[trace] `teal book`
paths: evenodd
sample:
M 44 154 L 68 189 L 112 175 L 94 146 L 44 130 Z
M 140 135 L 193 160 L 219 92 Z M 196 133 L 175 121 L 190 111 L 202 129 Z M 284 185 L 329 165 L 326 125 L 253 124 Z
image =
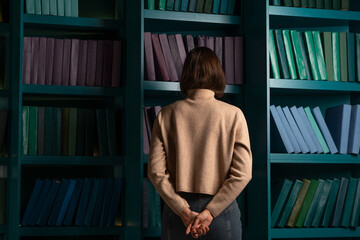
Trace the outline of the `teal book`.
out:
M 202 13 L 203 12 L 204 4 L 204 0 L 197 0 L 196 5 L 195 11 L 199 13 Z M 168 1 L 170 0 L 166 0 Z
M 69 155 L 69 108 L 62 108 L 61 111 L 61 154 L 64 155 Z
M 300 0 L 293 0 L 293 3 L 294 7 L 300 7 L 301 5 Z
M 273 30 L 269 30 L 269 44 L 270 60 L 272 72 L 275 79 L 280 79 L 280 72 L 279 67 L 276 50 L 274 37 Z
M 320 32 L 318 31 L 314 31 L 312 32 L 313 36 L 315 49 L 317 63 L 321 80 L 327 80 L 327 73 L 324 56 L 322 43 L 321 41 Z
M 358 227 L 359 220 L 360 214 L 360 178 L 358 178 L 357 181 L 356 193 L 355 194 L 354 205 L 353 207 L 349 225 L 351 228 L 355 228 Z
M 296 64 L 295 66 L 294 56 L 292 48 L 292 46 L 290 38 L 290 31 L 288 30 L 283 30 L 282 33 L 283 33 L 283 37 L 285 49 L 286 57 L 289 68 L 290 75 L 291 79 L 297 79 Z
M 61 108 L 53 108 L 53 155 L 58 156 L 62 155 L 61 154 L 61 123 L 62 113 Z
M 61 209 L 62 203 L 64 202 L 65 198 L 65 196 L 70 186 L 70 180 L 66 179 L 62 179 L 60 185 L 59 189 L 57 194 L 53 205 L 51 211 L 48 221 L 48 225 L 51 226 L 55 226 Z
M 332 9 L 332 0 L 324 0 L 324 8 L 327 9 Z
M 161 10 L 165 10 L 166 8 L 166 0 L 154 0 L 156 1 L 155 4 L 156 9 Z
M 332 33 L 330 32 L 323 32 L 322 35 L 324 51 L 326 68 L 327 72 L 327 77 L 329 81 L 334 81 L 334 74 L 333 57 L 332 38 Z
M 301 49 L 302 55 L 304 62 L 305 69 L 307 77 L 308 81 L 309 80 L 313 79 L 311 74 L 311 70 L 309 57 L 307 52 L 306 43 L 304 40 L 303 36 L 303 32 L 300 32 L 299 30 L 298 34 L 300 47 Z
M 350 0 L 341 0 L 341 10 L 345 11 L 350 10 Z
M 281 1 L 279 0 L 273 0 L 272 3 L 272 5 L 277 6 L 281 6 Z
M 355 37 L 356 39 L 356 66 L 357 70 L 356 81 L 359 82 L 360 82 L 360 69 L 359 71 L 360 67 L 360 33 L 356 33 Z
M 65 16 L 65 0 L 57 0 L 57 15 L 60 16 Z
M 332 215 L 330 223 L 330 227 L 338 227 L 340 226 L 341 218 L 343 214 L 345 203 L 347 191 L 349 183 L 349 179 L 347 178 L 342 177 L 340 184 L 339 192 L 335 203 L 333 215 Z
M 35 14 L 40 15 L 42 14 L 42 11 L 41 0 L 35 0 Z
M 149 203 L 148 201 L 149 209 L 148 216 L 149 220 L 148 221 L 149 227 L 155 227 L 156 225 L 156 210 L 155 203 L 156 199 L 155 197 L 156 191 L 154 187 L 150 181 L 149 184 Z
M 321 222 L 321 227 L 328 227 L 329 225 L 330 220 L 334 207 L 339 190 L 341 181 L 338 179 L 334 179 L 333 182 L 332 187 L 330 191 L 324 214 L 323 218 Z
M 340 71 L 341 81 L 346 82 L 348 81 L 348 73 L 347 50 L 347 37 L 345 32 L 340 32 L 339 35 L 340 54 Z
M 321 9 L 325 8 L 324 7 L 324 0 L 316 0 L 316 8 Z
M 353 33 L 347 33 L 347 54 L 348 72 L 348 81 L 351 82 L 355 82 L 355 71 L 356 73 L 355 66 L 355 34 Z
M 181 0 L 175 0 L 174 5 L 174 9 L 172 10 L 176 11 L 180 11 L 181 5 Z
M 79 15 L 79 0 L 70 0 L 73 2 L 71 2 L 72 4 L 71 9 L 72 13 L 71 16 L 74 17 L 78 17 Z
M 61 204 L 60 209 L 56 222 L 56 226 L 61 226 L 63 222 L 66 212 L 70 203 L 71 198 L 73 194 L 76 184 L 76 180 L 70 179 L 70 183 L 68 188 L 65 194 L 64 200 L 63 200 Z
M 145 0 L 144 2 L 145 6 L 145 10 L 146 9 L 154 10 L 155 8 L 155 0 Z
M 220 14 L 227 14 L 228 2 L 230 0 L 221 0 L 220 3 L 220 8 L 219 10 Z
M 340 54 L 339 37 L 339 33 L 337 32 L 332 32 L 332 49 L 333 61 L 334 77 L 334 81 L 339 81 L 341 80 L 340 67 Z
M 271 202 L 273 206 L 272 210 L 271 221 L 271 228 L 275 227 L 275 225 L 285 204 L 285 202 L 289 195 L 291 188 L 294 182 L 288 179 L 284 179 L 283 181 L 279 182 L 272 187 L 272 192 L 271 197 L 272 195 L 272 200 Z
M 167 0 L 166 3 L 166 10 L 171 11 L 175 10 L 174 9 L 174 0 Z
M 234 15 L 235 9 L 235 5 L 236 1 L 234 0 L 229 0 L 228 4 L 227 13 L 229 15 Z
M 187 12 L 188 10 L 189 0 L 182 0 L 181 2 L 181 6 L 180 10 L 184 12 Z
M 42 15 L 49 15 L 50 13 L 50 0 L 42 0 L 41 4 L 42 10 Z
M 333 2 L 332 9 L 336 10 L 340 10 L 341 8 L 341 0 L 333 0 Z
M 315 193 L 306 216 L 305 219 L 303 226 L 306 227 L 310 227 L 316 212 L 319 202 L 324 190 L 324 186 L 326 183 L 327 182 L 319 178 L 319 184 L 317 189 Z
M 29 153 L 29 106 L 23 106 L 22 113 L 22 150 L 22 154 L 24 155 L 28 155 Z
M 293 0 L 284 0 L 284 6 L 289 7 L 293 7 Z
M 314 45 L 314 41 L 312 35 L 313 34 L 309 31 L 305 31 L 307 32 L 304 32 L 306 41 L 307 49 L 310 62 L 311 69 L 313 78 L 313 80 L 320 80 L 320 76 L 319 69 L 316 59 L 316 54 Z
M 354 178 L 350 178 L 348 188 L 347 190 L 345 202 L 340 225 L 341 227 L 348 228 L 350 225 L 350 220 L 355 198 L 358 180 Z
M 333 181 L 328 179 L 328 180 L 325 181 L 323 191 L 320 197 L 318 205 L 316 209 L 315 214 L 313 220 L 311 224 L 311 227 L 319 227 L 321 219 L 324 213 L 326 205 L 332 185 Z
M 161 227 L 161 200 L 160 196 L 157 192 L 156 190 L 155 192 L 155 215 L 156 213 L 155 218 L 156 218 L 155 227 L 157 228 Z
M 204 7 L 204 11 L 202 12 L 207 13 L 211 13 L 212 10 L 213 0 L 205 0 Z
M 52 119 L 53 113 L 53 109 L 50 107 L 45 107 L 44 130 L 44 155 L 48 155 L 48 156 L 53 154 L 53 117 Z
M 37 111 L 37 107 L 35 106 L 30 106 L 29 109 L 29 155 L 37 155 L 37 135 L 38 131 L 37 130 L 38 126 L 37 119 L 38 116 Z
M 26 13 L 29 14 L 35 14 L 35 0 L 27 0 L 25 1 L 26 5 Z
M 94 213 L 94 211 L 98 194 L 100 182 L 100 180 L 95 178 L 93 179 L 92 180 L 92 186 L 90 195 L 89 200 L 88 206 L 86 211 L 84 223 L 84 226 L 91 226 Z
M 279 59 L 281 74 L 282 78 L 286 79 L 290 79 L 290 76 L 288 63 L 286 58 L 285 47 L 283 39 L 281 32 L 281 30 L 274 30 L 275 44 L 276 42 L 278 57 L 279 55 Z
M 214 14 L 218 14 L 219 12 L 220 4 L 220 0 L 213 0 L 212 13 Z M 181 0 L 184 1 L 188 1 L 186 0 Z
M 68 154 L 71 156 L 75 156 L 76 154 L 76 141 L 77 137 L 76 135 L 77 131 L 76 126 L 77 128 L 77 108 L 70 108 L 69 111 L 69 130 L 68 147 L 69 145 Z
M 297 198 L 299 194 L 301 188 L 303 184 L 303 182 L 299 180 L 296 180 L 289 196 L 286 203 L 284 208 L 280 216 L 278 223 L 276 223 L 276 226 L 279 227 L 283 228 L 285 225 L 289 217 L 294 205 Z
M 300 79 L 303 80 L 307 79 L 307 75 L 306 73 L 304 60 L 303 58 L 299 40 L 298 32 L 294 30 L 291 30 L 290 32 L 294 50 L 297 67 Z
M 64 0 L 64 12 L 65 16 L 70 17 L 72 16 L 72 0 Z
M 55 0 L 50 0 L 50 15 L 57 16 L 58 12 L 57 7 L 57 1 Z
M 301 0 L 301 7 L 306 8 L 310 7 L 309 6 L 309 0 Z
M 312 8 L 316 8 L 316 0 L 309 0 L 309 7 Z
M 106 114 L 105 109 L 96 109 L 97 128 L 99 143 L 99 148 L 100 156 L 109 156 L 109 152 L 107 131 L 107 127 Z
M 107 109 L 105 110 L 106 114 L 106 118 L 107 134 L 108 140 L 109 156 L 117 156 L 118 149 L 117 136 L 116 121 L 115 110 L 113 109 Z

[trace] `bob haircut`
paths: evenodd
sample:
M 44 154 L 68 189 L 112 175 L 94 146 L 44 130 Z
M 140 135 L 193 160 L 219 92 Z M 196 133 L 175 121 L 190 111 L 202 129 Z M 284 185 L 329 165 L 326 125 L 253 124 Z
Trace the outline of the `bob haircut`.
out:
M 196 47 L 189 52 L 186 57 L 180 81 L 180 88 L 182 93 L 186 96 L 189 90 L 194 89 L 208 89 L 213 90 L 218 98 L 224 96 L 224 90 L 226 86 L 226 82 L 225 75 L 223 69 L 220 64 L 218 58 L 212 50 L 206 47 Z

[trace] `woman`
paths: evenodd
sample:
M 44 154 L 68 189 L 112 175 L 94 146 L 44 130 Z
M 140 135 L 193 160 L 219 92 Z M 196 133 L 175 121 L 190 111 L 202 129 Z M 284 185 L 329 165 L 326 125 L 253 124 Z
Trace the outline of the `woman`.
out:
M 241 239 L 241 229 L 240 213 L 236 199 L 251 179 L 252 157 L 246 120 L 241 110 L 234 106 L 215 99 L 222 96 L 226 85 L 223 71 L 217 56 L 209 48 L 201 47 L 190 51 L 186 58 L 180 82 L 181 92 L 187 97 L 163 108 L 156 119 L 153 128 L 148 165 L 148 176 L 165 203 L 162 219 L 162 240 L 190 239 L 189 232 L 195 238 L 206 234 L 206 239 Z

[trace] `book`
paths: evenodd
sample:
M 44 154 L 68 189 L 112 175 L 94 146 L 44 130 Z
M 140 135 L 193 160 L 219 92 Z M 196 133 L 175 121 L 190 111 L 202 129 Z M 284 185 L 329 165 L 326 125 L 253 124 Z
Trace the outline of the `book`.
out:
M 44 155 L 45 151 L 45 108 L 43 107 L 37 107 L 37 155 Z M 2 123 L 1 119 L 2 117 L 1 110 L 0 112 L 0 124 Z M 2 136 L 1 133 L 0 136 Z M 1 143 L 1 139 L 0 142 Z M 1 144 L 0 145 L 1 148 Z
M 359 154 L 360 148 L 360 105 L 358 104 L 356 105 L 352 105 L 351 108 L 351 112 L 349 129 L 348 146 L 348 153 L 351 154 Z
M 295 55 L 296 62 L 299 76 L 299 78 L 303 80 L 306 79 L 307 79 L 307 74 L 305 69 L 305 65 L 301 49 L 299 40 L 299 36 L 296 30 L 291 30 L 290 33 L 293 47 Z
M 155 3 L 156 9 L 161 10 L 165 10 L 166 8 L 166 0 L 155 0 Z
M 69 205 L 66 212 L 63 222 L 63 225 L 68 226 L 73 225 L 75 213 L 80 199 L 81 191 L 82 193 L 83 184 L 84 180 L 82 179 L 76 179 L 76 182 L 75 187 L 73 191 L 73 193 L 70 199 Z
M 354 178 L 350 178 L 349 181 L 348 188 L 346 193 L 346 197 L 344 205 L 344 210 L 343 208 L 342 216 L 340 224 L 341 227 L 348 228 L 350 225 L 350 220 L 353 207 L 354 203 L 357 185 L 358 180 Z
M 211 13 L 213 2 L 213 0 L 205 0 L 204 7 L 204 8 L 203 12 L 206 13 Z
M 220 9 L 220 0 L 213 0 L 212 11 L 213 14 L 218 14 Z
M 182 64 L 180 56 L 179 49 L 176 42 L 175 35 L 169 35 L 168 38 L 170 48 L 172 57 L 177 73 L 177 75 L 179 76 L 179 80 L 182 73 L 183 64 Z
M 333 182 L 329 195 L 324 214 L 323 218 L 321 222 L 321 227 L 328 227 L 329 225 L 330 219 L 335 205 L 336 199 L 336 198 L 338 195 L 339 190 L 340 186 L 340 180 L 338 179 L 334 179 Z
M 37 107 L 35 106 L 29 106 L 29 120 L 28 135 L 28 139 L 29 155 L 37 155 L 37 131 L 38 133 L 37 126 L 38 126 L 37 122 Z
M 79 63 L 79 54 L 80 40 L 78 39 L 71 39 L 72 43 L 71 44 L 71 51 L 70 64 L 70 68 L 69 85 L 74 86 L 78 85 L 77 84 L 78 75 Z
M 53 38 L 47 38 L 46 41 L 46 57 L 45 76 L 45 84 L 48 85 L 52 85 L 53 79 L 54 61 L 54 57 L 55 39 Z
M 71 14 L 72 12 L 71 16 L 74 17 L 78 17 L 79 15 L 79 0 L 71 0 Z
M 50 0 L 50 5 L 49 3 L 50 7 L 49 5 L 50 11 L 50 15 L 55 16 L 59 15 L 58 14 L 57 5 L 57 0 Z
M 86 109 L 80 108 L 78 109 L 77 110 L 77 115 L 76 120 L 77 118 L 76 125 L 76 144 L 75 142 L 76 150 L 76 154 L 77 156 L 81 156 L 85 155 L 85 135 L 86 129 Z
M 187 11 L 190 12 L 195 12 L 196 6 L 196 4 L 197 0 L 189 0 L 188 9 Z
M 97 43 L 96 61 L 95 80 L 95 86 L 99 87 L 102 86 L 103 67 L 104 49 L 104 44 L 105 44 L 104 40 L 98 40 Z
M 147 126 L 145 118 L 146 113 L 144 108 L 143 115 L 143 150 L 144 154 L 149 154 L 150 150 L 150 145 L 148 133 Z
M 332 9 L 332 0 L 324 0 L 324 8 L 327 9 Z
M 243 54 L 243 41 L 242 37 L 235 37 L 235 54 L 239 54 Z M 213 51 L 215 51 L 215 38 L 210 36 L 207 36 L 206 39 L 206 47 L 207 47 Z M 238 51 L 240 52 L 236 53 L 236 52 L 238 48 Z M 235 61 L 238 61 L 240 60 L 236 60 L 236 56 L 235 59 Z M 241 45 L 238 45 L 239 44 Z
M 155 8 L 155 0 L 146 0 L 145 2 L 144 0 L 144 5 L 145 9 L 147 9 L 154 10 Z
M 111 87 L 120 87 L 121 83 L 121 65 L 122 51 L 121 44 L 122 44 L 120 40 L 114 40 L 113 42 L 113 46 L 112 65 L 112 72 Z M 96 61 L 94 61 L 94 68 L 96 65 Z M 95 83 L 95 78 L 94 80 L 94 85 Z
M 339 39 L 340 57 L 340 69 L 341 81 L 346 82 L 348 81 L 348 70 L 347 47 L 347 36 L 345 32 L 340 32 L 339 35 Z
M 324 190 L 324 186 L 326 185 L 326 181 L 321 179 L 319 179 L 319 184 L 314 195 L 313 200 L 312 200 L 307 214 L 303 225 L 305 227 L 310 227 L 315 215 L 319 202 Z
M 222 14 L 227 14 L 227 12 L 228 4 L 229 0 L 221 0 L 220 3 L 219 13 Z
M 77 135 L 76 137 L 77 131 L 77 110 L 79 109 L 75 108 L 69 108 L 69 126 L 68 131 L 69 129 L 68 140 L 68 155 L 71 156 L 75 156 L 76 154 L 76 147 L 77 149 L 76 143 Z M 83 124 L 84 124 L 85 121 L 84 121 L 80 123 Z
M 215 37 L 215 51 L 214 51 L 220 62 L 220 65 L 223 66 L 223 38 L 221 37 Z M 359 44 L 360 42 L 360 35 L 359 37 Z M 360 57 L 360 52 L 359 55 Z
M 289 7 L 293 7 L 293 0 L 284 0 L 284 6 Z
M 37 221 L 37 225 L 41 226 L 45 226 L 47 222 L 51 212 L 52 207 L 56 198 L 60 186 L 60 182 L 54 179 L 52 180 L 51 181 L 51 185 L 44 202 L 42 208 L 41 212 Z
M 307 47 L 303 38 L 303 34 L 302 32 L 298 32 L 300 47 L 303 59 L 304 59 L 304 64 L 307 77 L 308 81 L 309 80 L 313 79 L 311 75 L 311 71 L 309 55 L 308 54 Z
M 297 75 L 295 63 L 294 58 L 293 49 L 292 51 L 292 46 L 290 38 L 290 31 L 288 30 L 284 30 L 282 31 L 284 43 L 285 48 L 286 58 L 288 64 L 290 76 L 291 79 L 297 79 Z
M 244 44 L 243 37 L 234 37 L 234 67 L 235 73 L 234 71 L 235 84 L 238 85 L 242 85 L 244 82 L 243 74 L 244 70 L 244 49 L 243 42 Z
M 32 59 L 32 39 L 29 37 L 24 37 L 23 40 L 23 53 L 22 72 L 22 80 L 23 84 L 30 84 L 31 80 Z
M 96 40 L 88 40 L 87 49 L 86 69 L 85 82 L 85 86 L 95 86 L 96 76 L 96 70 L 97 54 L 96 56 L 97 50 L 97 44 L 98 44 Z M 120 70 L 120 66 L 116 66 L 118 70 L 119 68 Z M 114 67 L 113 65 L 113 69 L 114 71 Z
M 61 111 L 61 155 L 69 155 L 69 108 L 62 108 Z
M 166 3 L 166 10 L 171 11 L 173 11 L 174 7 L 174 0 L 167 0 Z
M 197 0 L 196 2 L 196 6 L 195 11 L 200 13 L 203 12 L 204 4 L 204 0 Z M 168 1 L 170 0 L 166 0 Z
M 53 122 L 53 155 L 58 156 L 62 155 L 61 154 L 61 137 L 62 115 L 61 117 L 62 113 L 61 108 L 53 108 L 53 112 L 52 116 Z
M 274 30 L 274 35 L 277 48 L 277 53 L 279 57 L 280 67 L 281 74 L 282 78 L 286 79 L 290 79 L 290 76 L 288 63 L 286 57 L 285 51 L 285 47 L 281 32 L 281 30 Z
M 184 12 L 187 12 L 188 10 L 189 0 L 182 0 L 181 2 L 181 6 L 180 10 Z
M 82 189 L 78 206 L 76 213 L 76 215 L 74 225 L 79 226 L 84 226 L 85 217 L 86 211 L 88 205 L 90 193 L 93 184 L 90 178 L 85 178 L 83 182 L 83 186 Z
M 234 38 L 232 37 L 224 37 L 224 69 L 226 80 L 226 84 L 235 84 L 234 71 Z
M 115 110 L 113 109 L 107 109 L 105 110 L 106 118 L 107 134 L 108 140 L 109 156 L 117 156 L 117 142 L 116 127 Z
M 23 106 L 22 113 L 22 142 L 22 154 L 24 155 L 28 155 L 29 153 L 29 106 Z
M 70 17 L 72 16 L 72 0 L 64 0 L 64 12 L 65 16 Z
M 342 105 L 331 107 L 326 110 L 326 114 L 325 119 L 327 125 L 335 144 L 340 154 L 348 154 L 348 144 L 349 132 L 351 113 L 351 105 L 346 104 L 342 104 Z
M 182 36 L 180 35 L 182 34 L 175 34 L 176 43 L 179 51 L 181 62 L 183 66 L 185 61 L 186 56 L 186 52 Z
M 294 182 L 288 179 L 285 179 L 278 183 L 278 194 L 276 194 L 276 187 L 272 187 L 272 192 L 271 197 L 272 195 L 272 201 L 271 201 L 274 205 L 272 209 L 271 222 L 271 228 L 275 227 L 275 225 L 280 215 L 280 213 L 284 206 L 286 200 L 290 192 L 291 188 Z
M 333 214 L 331 219 L 330 226 L 333 227 L 338 227 L 340 226 L 341 218 L 344 207 L 345 202 L 345 198 L 349 183 L 349 179 L 345 178 L 342 178 L 341 181 L 338 195 L 337 196 L 337 197 Z
M 315 213 L 313 220 L 311 224 L 311 227 L 319 227 L 321 219 L 324 213 L 326 205 L 332 185 L 333 181 L 328 179 L 327 179 L 324 184 L 323 191 L 320 197 Z
M 340 10 L 341 8 L 341 0 L 333 0 L 333 9 L 336 10 Z
M 106 180 L 106 184 L 103 203 L 102 208 L 100 220 L 100 226 L 105 226 L 108 224 L 108 220 L 110 207 L 112 196 L 113 185 L 114 183 L 113 179 L 109 178 L 107 179 Z
M 31 76 L 30 80 L 30 84 L 37 84 L 38 80 L 38 76 L 39 64 L 40 39 L 37 37 L 32 37 L 31 40 L 31 53 L 32 57 L 31 59 L 32 63 L 30 76 Z
M 46 200 L 47 195 L 48 197 L 50 187 L 52 182 L 48 179 L 44 179 L 44 183 L 42 187 L 38 198 L 33 209 L 32 210 L 31 215 L 29 220 L 28 225 L 33 226 L 34 226 L 38 223 L 37 222 L 42 210 L 42 208 Z
M 145 74 L 146 80 L 154 81 L 156 80 L 155 73 L 154 56 L 152 42 L 151 37 L 151 33 L 149 32 L 144 32 L 144 44 L 145 68 L 146 76 Z M 170 38 L 174 35 L 170 35 L 169 38 L 169 44 L 170 42 Z M 173 46 L 171 46 L 172 51 L 173 50 Z
M 360 69 L 359 71 L 360 67 L 360 33 L 356 33 L 355 35 L 356 45 L 356 68 L 357 70 L 356 75 L 357 73 L 356 77 L 356 81 L 359 82 L 360 82 Z
M 60 185 L 53 205 L 47 223 L 50 226 L 55 226 L 61 209 L 62 204 L 65 198 L 65 196 L 70 186 L 70 180 L 66 179 L 62 179 L 60 183 Z
M 99 142 L 99 148 L 100 156 L 109 156 L 108 140 L 107 133 L 107 127 L 106 114 L 105 109 L 96 109 L 96 110 L 97 130 Z
M 227 13 L 229 15 L 234 15 L 235 9 L 235 5 L 236 1 L 234 0 L 228 0 L 228 4 Z
M 280 79 L 281 77 L 279 67 L 276 50 L 274 37 L 273 30 L 269 30 L 269 44 L 270 60 L 271 68 L 273 75 L 274 78 L 276 79 Z
M 104 42 L 103 67 L 102 86 L 105 87 L 110 87 L 111 85 L 112 75 L 111 77 L 112 71 L 112 63 L 113 57 L 112 59 L 113 53 L 113 41 L 111 40 L 105 40 Z
M 46 81 L 46 52 L 47 48 L 46 43 L 47 43 L 47 39 L 43 37 L 42 37 L 40 38 L 39 39 L 39 58 L 38 71 L 38 75 L 37 84 L 42 85 L 44 85 Z
M 274 6 L 281 6 L 281 1 L 279 0 L 273 0 L 272 2 Z
M 345 11 L 350 9 L 350 0 L 341 0 L 341 10 Z
M 151 37 L 152 37 L 152 41 L 154 52 L 154 56 L 155 56 L 154 60 L 155 64 L 155 68 L 156 80 L 170 81 L 170 78 L 168 70 L 165 62 L 165 58 L 161 48 L 159 37 L 159 35 L 157 34 L 152 34 Z
M 355 82 L 355 71 L 356 73 L 355 66 L 355 34 L 353 33 L 346 33 L 347 39 L 347 54 L 348 72 L 348 81 L 351 82 Z
M 27 203 L 27 205 L 21 221 L 21 226 L 26 227 L 24 226 L 28 226 L 30 219 L 31 216 L 37 201 L 39 201 L 38 200 L 44 184 L 44 181 L 40 179 L 36 179 L 34 186 L 29 199 Z
M 332 51 L 333 61 L 334 77 L 334 81 L 339 81 L 341 80 L 340 67 L 340 58 L 339 33 L 337 32 L 332 32 Z
M 55 39 L 54 50 L 53 70 L 52 83 L 52 85 L 61 85 L 62 75 L 63 54 L 64 48 L 64 40 L 62 39 Z
M 61 85 L 69 85 L 70 79 L 70 69 L 71 51 L 71 43 L 72 43 L 71 39 L 64 39 L 63 52 L 63 57 L 62 70 L 62 74 Z
M 78 63 L 77 80 L 76 85 L 79 86 L 85 86 L 86 84 L 86 69 L 88 48 L 88 40 L 80 40 L 79 43 L 79 54 Z M 109 80 L 107 77 L 107 83 L 109 84 Z M 111 55 L 106 56 L 109 58 L 110 56 Z M 110 71 L 110 68 L 106 70 Z M 106 74 L 109 75 L 110 75 L 110 73 Z M 108 86 L 110 86 L 109 85 L 105 85 Z M 111 60 L 106 60 L 109 61 Z
M 293 3 L 294 7 L 300 7 L 301 6 L 300 1 L 301 0 L 293 0 Z
M 115 223 L 116 218 L 118 211 L 122 187 L 122 179 L 118 178 L 115 178 L 114 180 L 112 192 L 112 196 L 110 206 L 108 220 L 108 224 L 106 225 L 113 226 Z
M 310 7 L 309 6 L 309 1 L 307 0 L 301 0 L 301 7 L 306 8 Z
M 61 226 L 65 217 L 66 212 L 69 206 L 73 193 L 75 189 L 76 184 L 76 180 L 70 179 L 69 182 L 70 180 L 69 186 L 66 192 L 63 200 L 61 204 L 60 209 L 56 222 L 56 226 Z
M 54 132 L 53 119 L 53 109 L 50 107 L 45 107 L 45 111 L 44 130 L 44 155 L 52 155 L 53 153 L 53 138 Z
M 291 144 L 293 146 L 295 154 L 296 153 L 300 153 L 301 151 L 300 146 L 295 137 L 294 133 L 291 128 L 289 123 L 285 116 L 285 115 L 281 107 L 282 106 L 277 106 L 276 109 L 279 116 L 282 124 L 285 129 L 285 131 L 287 134 Z
M 29 14 L 35 14 L 35 0 L 27 0 L 25 1 L 26 5 L 26 13 Z
M 189 34 L 185 36 L 185 41 L 187 52 L 188 53 L 195 47 L 194 40 L 192 35 Z
M 60 16 L 65 16 L 65 4 L 64 0 L 56 0 L 57 4 L 57 15 Z
M 99 179 L 92 179 L 92 186 L 91 191 L 89 196 L 89 200 L 88 207 L 87 206 L 84 222 L 84 226 L 91 226 L 94 213 L 94 210 L 98 193 L 99 189 L 100 181 Z
M 159 39 L 164 57 L 166 66 L 167 69 L 170 77 L 170 80 L 174 82 L 179 80 L 179 76 L 178 76 L 177 72 L 172 56 L 168 40 L 167 36 L 164 32 L 163 34 L 159 34 Z
M 314 117 L 309 107 L 306 107 L 304 110 L 310 122 L 313 129 L 314 130 L 317 137 L 319 141 L 324 152 L 325 153 L 329 153 L 330 151 L 324 138 L 319 127 L 318 126 Z
M 92 222 L 92 226 L 100 226 L 101 214 L 102 209 L 103 205 L 104 198 L 106 185 L 106 179 L 101 178 L 99 181 L 99 187 L 95 205 L 94 210 Z
M 174 6 L 173 10 L 176 11 L 180 11 L 181 5 L 181 0 L 175 0 L 174 5 Z
M 357 182 L 357 184 L 355 194 L 354 203 L 350 220 L 350 222 L 349 226 L 352 228 L 356 228 L 358 226 L 360 214 L 360 181 L 358 177 Z
M 324 32 L 322 33 L 324 52 L 326 69 L 327 73 L 327 79 L 330 81 L 334 81 L 334 71 L 333 60 L 332 37 L 332 33 L 330 32 Z
M 85 139 L 85 155 L 88 156 L 93 156 L 94 154 L 95 137 L 95 133 L 94 129 L 98 128 L 97 127 L 96 120 L 96 111 L 92 109 L 86 109 L 86 116 Z
M 315 50 L 316 56 L 316 60 L 319 72 L 319 76 L 320 80 L 327 80 L 327 70 L 326 68 L 324 56 L 322 43 L 321 41 L 320 32 L 318 31 L 312 31 L 314 43 Z
M 316 0 L 316 8 L 321 9 L 325 8 L 324 7 L 324 0 Z

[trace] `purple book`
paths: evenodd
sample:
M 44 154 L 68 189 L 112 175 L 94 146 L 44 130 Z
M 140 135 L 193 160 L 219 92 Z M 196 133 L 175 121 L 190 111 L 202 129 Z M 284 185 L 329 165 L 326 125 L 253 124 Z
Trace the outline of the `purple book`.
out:
M 100 87 L 102 86 L 103 69 L 104 47 L 104 40 L 98 40 L 97 42 L 97 46 L 96 63 L 96 71 L 95 82 L 95 86 Z
M 235 56 L 234 61 L 234 70 L 235 84 L 240 85 L 244 84 L 243 83 L 243 73 L 244 69 L 243 56 L 244 54 L 243 49 L 243 37 L 235 37 L 234 40 L 234 52 Z
M 74 86 L 78 85 L 77 84 L 78 71 L 79 55 L 79 39 L 72 39 L 71 49 L 70 68 L 70 81 L 69 85 Z
M 195 46 L 194 44 L 194 40 L 192 35 L 186 35 L 185 37 L 185 41 L 187 49 L 187 53 L 191 51 Z
M 105 40 L 104 49 L 104 53 L 103 72 L 103 76 L 102 83 L 103 87 L 110 87 L 111 85 L 112 64 L 113 46 L 113 41 L 111 40 Z
M 146 80 L 155 81 L 156 79 L 155 71 L 154 56 L 153 50 L 151 37 L 151 33 L 149 32 L 144 32 L 144 49 L 145 59 L 145 63 L 146 77 L 145 75 Z
M 179 52 L 181 61 L 183 66 L 184 63 L 186 58 L 186 52 L 182 36 L 181 34 L 175 34 L 175 37 Z
M 156 72 L 155 70 L 157 80 L 170 81 L 169 72 L 168 74 L 168 69 L 167 69 L 163 53 L 161 49 L 159 38 L 159 35 L 157 34 L 152 34 L 152 41 L 154 50 L 155 62 L 155 66 Z
M 111 87 L 120 87 L 121 77 L 121 41 L 115 40 L 113 42 L 113 50 L 112 69 L 112 76 Z
M 176 68 L 174 64 L 167 36 L 164 32 L 164 34 L 159 34 L 159 38 L 161 46 L 164 56 L 165 61 L 170 77 L 171 81 L 173 81 L 174 82 L 179 80 L 179 79 Z
M 43 38 L 40 38 L 39 53 L 39 57 L 38 76 L 38 80 L 37 84 L 44 85 L 45 83 L 46 75 L 46 53 L 47 47 L 46 42 L 47 44 L 47 39 L 42 37 Z
M 54 60 L 54 55 L 55 39 L 53 38 L 47 38 L 46 47 L 46 60 L 45 79 L 45 84 L 48 85 L 52 85 L 53 79 Z
M 205 39 L 205 36 L 200 36 L 200 35 L 196 37 L 197 43 L 197 47 L 205 47 L 205 41 L 206 43 Z
M 54 54 L 54 59 L 53 76 L 53 80 L 52 84 L 55 85 L 61 85 L 62 75 L 62 70 L 63 56 L 64 40 L 62 39 L 55 39 Z
M 207 47 L 213 51 L 215 50 L 215 38 L 210 36 L 211 37 L 206 37 L 206 47 Z
M 182 64 L 180 56 L 179 49 L 176 43 L 175 35 L 169 35 L 168 37 L 170 48 L 172 55 L 172 56 L 177 72 L 179 79 L 182 73 L 183 64 Z
M 97 51 L 97 41 L 95 40 L 88 40 L 87 49 L 87 56 L 86 75 L 86 86 L 95 86 L 96 70 L 96 61 L 97 55 L 96 57 Z
M 88 41 L 86 40 L 80 40 L 79 45 L 79 54 L 78 67 L 77 82 L 77 86 L 85 86 L 86 72 L 87 54 L 87 49 Z
M 30 84 L 37 84 L 38 80 L 39 59 L 39 55 L 40 41 L 39 37 L 32 37 L 31 40 L 31 48 L 32 58 L 31 56 L 32 64 L 31 71 Z
M 224 37 L 224 65 L 226 80 L 226 84 L 235 84 L 234 73 L 234 38 L 232 37 Z
M 64 39 L 63 57 L 62 74 L 62 82 L 61 80 L 62 85 L 69 85 L 70 75 L 70 68 L 71 50 L 71 39 Z
M 23 62 L 22 66 L 23 84 L 30 84 L 31 74 L 31 63 L 32 59 L 31 52 L 32 48 L 31 43 L 31 38 L 29 37 L 24 37 L 23 40 Z
M 215 53 L 217 56 L 220 62 L 221 66 L 223 66 L 223 38 L 221 37 L 215 37 Z

